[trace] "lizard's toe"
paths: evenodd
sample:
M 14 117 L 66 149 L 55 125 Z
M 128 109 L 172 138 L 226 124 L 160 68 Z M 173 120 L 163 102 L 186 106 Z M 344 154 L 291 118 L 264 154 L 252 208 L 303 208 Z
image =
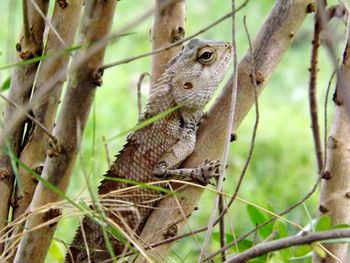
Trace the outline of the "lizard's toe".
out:
M 158 178 L 162 178 L 166 176 L 166 172 L 167 164 L 165 161 L 162 161 L 156 164 L 154 169 L 153 171 L 153 175 L 157 177 Z

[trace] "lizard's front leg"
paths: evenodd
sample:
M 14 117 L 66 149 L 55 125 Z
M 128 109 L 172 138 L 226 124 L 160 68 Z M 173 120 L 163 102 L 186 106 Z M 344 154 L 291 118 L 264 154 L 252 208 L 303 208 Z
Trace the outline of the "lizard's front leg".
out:
M 186 168 L 176 169 L 194 150 L 196 139 L 196 127 L 191 123 L 187 123 L 184 127 L 181 133 L 181 136 L 178 142 L 171 147 L 162 157 L 155 167 L 154 171 L 154 175 L 159 178 L 170 178 L 183 180 L 188 181 L 194 180 L 203 184 L 209 184 L 211 178 L 215 178 L 219 176 L 218 170 L 220 163 L 218 160 L 212 161 L 207 160 L 200 165 L 199 167 L 195 168 Z

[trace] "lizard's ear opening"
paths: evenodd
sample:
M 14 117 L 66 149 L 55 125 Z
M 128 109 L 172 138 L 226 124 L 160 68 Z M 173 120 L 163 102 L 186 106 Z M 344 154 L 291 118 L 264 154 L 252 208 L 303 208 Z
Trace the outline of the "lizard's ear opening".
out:
M 186 82 L 183 86 L 184 89 L 192 89 L 193 88 L 193 84 L 190 82 Z

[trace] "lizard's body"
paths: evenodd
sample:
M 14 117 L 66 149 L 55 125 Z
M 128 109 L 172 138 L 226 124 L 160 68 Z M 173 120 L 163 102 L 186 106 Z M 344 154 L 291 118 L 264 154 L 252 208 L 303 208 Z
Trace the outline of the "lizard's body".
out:
M 206 183 L 210 174 L 218 165 L 218 161 L 206 162 L 200 167 L 192 169 L 177 169 L 183 160 L 193 152 L 196 139 L 196 130 L 202 115 L 202 110 L 213 94 L 216 88 L 221 81 L 227 69 L 231 56 L 231 47 L 229 43 L 199 40 L 195 39 L 189 42 L 180 54 L 170 61 L 166 71 L 153 89 L 145 111 L 139 120 L 142 121 L 179 105 L 182 106 L 167 116 L 129 135 L 126 144 L 117 156 L 116 160 L 112 165 L 105 176 L 119 178 L 144 183 L 159 181 L 159 177 L 177 176 L 182 178 L 186 177 Z M 119 225 L 128 235 L 133 229 L 138 236 L 141 231 L 145 221 L 161 196 L 160 192 L 149 188 L 137 187 L 135 189 L 115 194 L 107 195 L 100 200 L 103 206 L 109 208 L 105 212 L 107 216 Z M 110 257 L 105 247 L 103 235 L 98 226 L 89 219 L 85 218 L 83 222 L 83 229 L 89 249 L 91 262 L 100 262 Z M 84 239 L 80 230 L 70 248 L 75 262 L 88 262 Z M 128 184 L 106 179 L 102 181 L 98 194 L 102 195 L 129 187 Z M 116 254 L 122 254 L 124 246 L 119 240 L 111 238 Z M 70 260 L 68 255 L 66 260 Z

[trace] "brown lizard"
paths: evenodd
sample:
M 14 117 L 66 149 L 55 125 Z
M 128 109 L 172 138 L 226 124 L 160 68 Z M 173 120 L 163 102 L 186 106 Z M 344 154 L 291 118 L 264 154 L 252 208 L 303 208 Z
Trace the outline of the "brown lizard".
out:
M 99 194 L 102 195 L 101 202 L 107 217 L 111 219 L 133 238 L 140 233 L 145 222 L 162 194 L 154 189 L 137 187 L 123 192 L 119 190 L 130 187 L 130 184 L 109 180 L 108 177 L 125 179 L 143 183 L 148 183 L 170 178 L 196 181 L 206 185 L 210 179 L 218 175 L 216 169 L 219 165 L 219 161 L 205 161 L 200 167 L 191 169 L 187 168 L 178 169 L 183 160 L 193 152 L 196 140 L 196 131 L 205 106 L 212 97 L 214 92 L 222 80 L 229 66 L 232 54 L 232 48 L 229 43 L 224 42 L 193 39 L 185 46 L 181 52 L 168 63 L 165 72 L 153 88 L 145 111 L 141 116 L 139 121 L 141 122 L 170 109 L 180 106 L 175 110 L 165 117 L 128 135 L 126 146 L 119 152 L 115 161 L 111 166 L 99 188 Z M 70 262 L 72 256 L 75 262 L 88 262 L 88 257 L 91 262 L 101 262 L 111 257 L 105 246 L 105 239 L 99 226 L 86 217 L 83 222 L 70 248 L 71 256 L 67 255 L 66 261 Z M 125 244 L 110 235 L 110 239 L 116 255 L 122 254 Z M 110 193 L 119 189 L 114 195 Z

